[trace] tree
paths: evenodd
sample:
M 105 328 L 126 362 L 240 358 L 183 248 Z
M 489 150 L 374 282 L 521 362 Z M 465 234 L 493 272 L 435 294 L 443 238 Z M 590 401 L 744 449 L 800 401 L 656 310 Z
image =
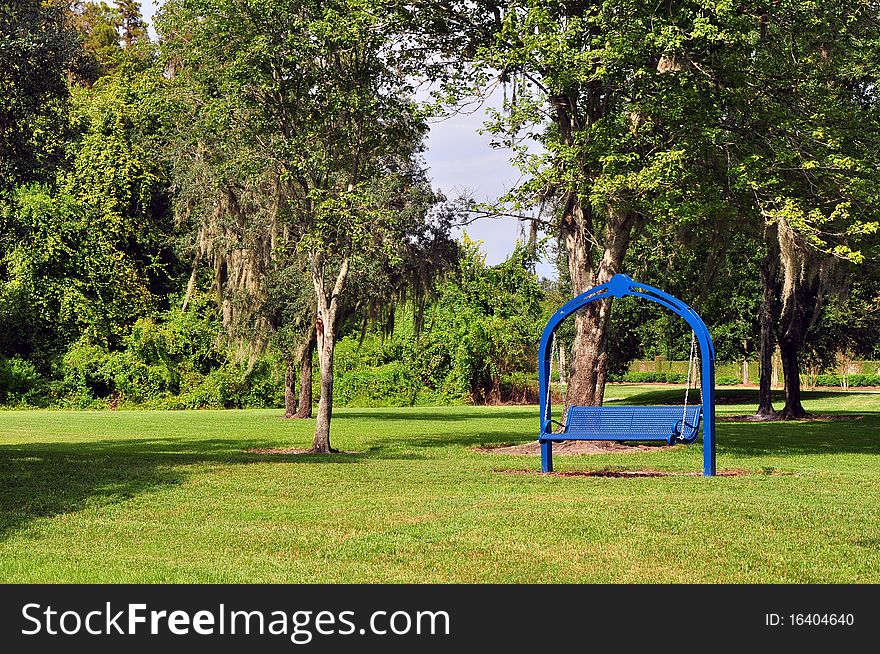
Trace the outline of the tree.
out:
M 66 132 L 74 137 L 67 144 L 69 163 L 46 182 L 18 185 L 3 216 L 9 246 L 2 254 L 3 274 L 0 278 L 0 303 L 5 307 L 0 324 L 4 351 L 32 357 L 45 371 L 70 344 L 79 339 L 107 347 L 118 346 L 133 322 L 157 309 L 174 285 L 174 259 L 166 241 L 173 228 L 167 206 L 165 172 L 146 135 L 155 128 L 156 117 L 148 101 L 162 77 L 130 70 L 113 77 L 106 77 L 92 89 L 75 88 L 71 105 L 71 124 Z
M 119 17 L 119 27 L 125 47 L 130 48 L 142 41 L 148 40 L 147 26 L 142 16 L 140 4 L 139 0 L 115 0 Z
M 722 126 L 727 133 L 731 201 L 759 218 L 764 238 L 761 380 L 759 417 L 775 417 L 770 395 L 769 361 L 774 342 L 779 346 L 785 380 L 785 405 L 779 417 L 796 418 L 806 415 L 800 399 L 800 371 L 799 354 L 823 310 L 828 295 L 844 276 L 834 272 L 864 261 L 877 231 L 880 212 L 880 159 L 880 106 L 876 98 L 877 68 L 872 63 L 880 59 L 880 20 L 861 1 L 835 4 L 779 2 L 753 16 L 745 28 L 755 45 L 716 66 L 715 75 L 726 90 L 728 109 Z
M 436 386 L 445 387 L 446 393 L 478 403 L 498 404 L 502 401 L 502 384 L 505 378 L 513 373 L 531 372 L 543 323 L 542 292 L 537 279 L 529 270 L 529 248 L 521 243 L 506 261 L 496 266 L 487 266 L 478 244 L 469 240 L 465 234 L 457 270 L 441 288 L 438 297 L 431 304 L 432 326 L 419 348 L 420 367 L 426 368 L 424 377 Z
M 175 87 L 195 104 L 180 109 L 193 134 L 191 158 L 198 170 L 216 170 L 221 203 L 211 191 L 218 213 L 233 213 L 248 229 L 254 213 L 243 209 L 242 199 L 250 203 L 254 196 L 248 189 L 264 188 L 269 201 L 253 202 L 272 229 L 258 229 L 261 244 L 271 246 L 274 233 L 284 233 L 307 261 L 316 304 L 316 339 L 322 386 L 313 451 L 330 452 L 333 381 L 333 355 L 342 305 L 350 274 L 366 261 L 398 258 L 408 237 L 424 218 L 412 205 L 413 165 L 426 127 L 411 97 L 409 75 L 418 69 L 410 51 L 396 47 L 383 2 L 293 2 L 289 0 L 256 3 L 245 0 L 176 0 L 166 4 L 159 22 L 167 62 L 176 70 Z M 266 257 L 241 253 L 244 263 L 229 270 L 257 288 Z M 242 188 L 241 178 L 253 181 Z
M 119 38 L 120 17 L 118 11 L 104 2 L 78 2 L 70 2 L 70 16 L 72 24 L 80 35 L 83 49 L 75 63 L 74 72 L 77 81 L 90 86 L 99 78 L 114 71 L 120 59 L 121 49 Z
M 63 3 L 35 0 L 1 0 L 0 10 L 0 89 L 0 194 L 10 191 L 16 184 L 44 179 L 63 157 L 63 143 L 68 95 L 66 76 L 78 49 L 76 33 L 66 24 Z
M 551 2 L 534 0 L 481 4 L 483 15 L 469 22 L 465 18 L 474 11 L 468 3 L 454 3 L 459 12 L 440 21 L 439 33 L 456 35 L 449 41 L 457 47 L 475 25 L 477 35 L 462 51 L 486 75 L 498 70 L 498 79 L 509 87 L 508 103 L 488 126 L 501 142 L 514 148 L 514 159 L 528 179 L 504 199 L 516 210 L 542 205 L 552 207 L 543 227 L 560 240 L 572 293 L 579 294 L 621 272 L 630 244 L 650 220 L 681 221 L 726 212 L 705 168 L 705 135 L 718 120 L 717 87 L 681 55 L 684 41 L 709 52 L 725 40 L 707 27 L 703 7 L 672 2 L 659 12 L 655 3 Z M 576 316 L 571 378 L 568 389 L 567 404 L 601 404 L 607 371 L 607 332 L 611 309 L 611 300 L 594 303 Z M 540 142 L 541 152 L 531 152 L 522 144 L 531 138 Z

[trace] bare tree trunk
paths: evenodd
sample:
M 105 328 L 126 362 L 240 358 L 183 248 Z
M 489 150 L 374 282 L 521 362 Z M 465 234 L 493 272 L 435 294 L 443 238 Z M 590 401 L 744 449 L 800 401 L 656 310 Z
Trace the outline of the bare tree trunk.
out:
M 295 393 L 296 375 L 296 371 L 295 366 L 296 362 L 293 356 L 287 355 L 285 358 L 285 386 L 284 390 L 285 404 L 285 410 L 284 417 L 287 419 L 294 417 L 296 410 L 296 397 Z
M 575 193 L 570 193 L 562 222 L 566 254 L 573 294 L 577 296 L 595 285 L 590 254 L 592 246 L 588 239 L 588 232 L 592 228 L 591 207 L 583 205 Z M 588 346 L 593 340 L 590 331 L 591 318 L 585 310 L 575 314 L 575 335 L 572 346 L 571 366 L 566 395 L 566 411 L 569 406 L 592 404 L 594 395 L 595 383 L 594 367 L 597 356 L 595 349 Z
M 575 316 L 575 334 L 571 364 L 571 372 L 566 398 L 566 405 L 602 405 L 608 369 L 607 341 L 612 305 L 611 299 L 591 303 Z M 586 239 L 587 207 L 580 208 L 580 219 L 577 211 L 571 212 L 572 218 L 567 224 L 574 228 L 566 237 L 569 267 L 574 292 L 579 295 L 594 285 L 605 283 L 619 272 L 632 237 L 641 220 L 636 214 L 610 209 L 605 236 L 605 246 L 597 273 L 593 273 L 590 265 Z M 578 233 L 578 225 L 583 232 Z
M 313 253 L 310 257 L 313 283 L 315 288 L 317 302 L 316 343 L 319 362 L 321 395 L 319 401 L 315 432 L 311 452 L 316 453 L 337 452 L 331 447 L 330 436 L 330 428 L 332 416 L 333 392 L 333 367 L 334 361 L 336 318 L 339 305 L 339 299 L 346 282 L 350 263 L 348 258 L 343 259 L 332 292 L 328 295 L 324 286 L 325 262 L 322 253 Z
M 607 329 L 610 318 L 611 300 L 602 300 L 589 305 L 575 317 L 575 334 L 571 362 L 571 373 L 567 390 L 566 401 L 567 405 L 593 405 L 598 406 L 602 405 L 607 366 Z
M 300 369 L 299 374 L 300 391 L 298 407 L 295 417 L 301 419 L 312 418 L 313 392 L 312 386 L 313 370 L 313 358 L 316 347 L 316 341 L 315 330 L 313 328 L 306 348 L 300 359 L 299 365 Z
M 797 346 L 789 343 L 780 343 L 780 350 L 783 368 L 785 395 L 785 406 L 779 417 L 785 419 L 797 419 L 805 417 L 807 413 L 801 403 L 800 373 Z
M 771 384 L 772 388 L 778 388 L 782 385 L 780 383 L 781 357 L 779 351 L 778 344 L 773 351 L 771 365 Z
M 311 451 L 317 453 L 337 452 L 330 444 L 330 426 L 332 417 L 333 389 L 334 384 L 333 371 L 333 363 L 335 343 L 335 336 L 332 327 L 324 327 L 318 334 L 318 354 L 320 373 L 320 384 L 321 392 L 319 402 L 315 433 Z
M 762 419 L 772 419 L 778 417 L 772 402 L 772 371 L 773 367 L 774 339 L 773 325 L 775 314 L 775 299 L 776 293 L 774 256 L 768 253 L 761 265 L 761 269 L 763 289 L 763 300 L 761 308 L 760 323 L 759 375 L 759 405 L 755 416 Z
M 492 377 L 491 385 L 487 394 L 486 404 L 491 405 L 498 405 L 502 403 L 501 384 L 500 377 Z
M 566 377 L 567 373 L 566 357 L 565 352 L 565 347 L 560 343 L 558 347 L 559 355 L 559 376 L 560 374 L 559 382 L 561 386 L 567 385 Z

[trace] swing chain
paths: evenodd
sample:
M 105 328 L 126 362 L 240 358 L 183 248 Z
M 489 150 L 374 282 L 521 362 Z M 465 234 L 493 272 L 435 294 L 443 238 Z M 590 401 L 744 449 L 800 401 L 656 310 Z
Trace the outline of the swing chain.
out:
M 681 427 L 679 434 L 683 433 L 686 423 L 686 414 L 688 405 L 689 393 L 693 368 L 696 354 L 696 341 L 695 334 L 692 330 L 692 335 L 690 353 L 688 363 L 688 367 L 686 387 L 684 399 Z

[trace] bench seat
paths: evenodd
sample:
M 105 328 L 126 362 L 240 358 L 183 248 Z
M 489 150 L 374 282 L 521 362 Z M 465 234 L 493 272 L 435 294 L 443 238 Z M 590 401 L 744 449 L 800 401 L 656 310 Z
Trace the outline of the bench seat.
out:
M 642 441 L 665 441 L 671 444 L 678 442 L 693 442 L 696 438 L 702 413 L 702 405 L 692 405 L 685 408 L 678 406 L 573 406 L 569 408 L 564 431 L 559 433 L 552 433 L 554 423 L 548 421 L 539 440 L 546 442 L 573 440 Z M 685 424 L 681 425 L 683 415 Z

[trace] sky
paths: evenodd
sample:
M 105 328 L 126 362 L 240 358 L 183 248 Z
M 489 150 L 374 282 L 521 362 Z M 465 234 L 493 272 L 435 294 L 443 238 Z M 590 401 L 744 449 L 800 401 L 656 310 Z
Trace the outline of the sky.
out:
M 511 153 L 507 150 L 491 148 L 489 137 L 478 133 L 486 117 L 483 109 L 470 114 L 460 114 L 432 124 L 427 141 L 426 161 L 433 186 L 452 199 L 465 191 L 477 201 L 493 201 L 505 193 L 521 176 L 509 161 Z M 518 220 L 511 218 L 477 220 L 466 228 L 469 238 L 482 242 L 487 261 L 491 265 L 503 262 L 512 251 L 521 232 Z M 162 0 L 140 0 L 144 17 L 149 23 Z M 539 265 L 538 273 L 544 276 L 553 275 L 550 265 Z

